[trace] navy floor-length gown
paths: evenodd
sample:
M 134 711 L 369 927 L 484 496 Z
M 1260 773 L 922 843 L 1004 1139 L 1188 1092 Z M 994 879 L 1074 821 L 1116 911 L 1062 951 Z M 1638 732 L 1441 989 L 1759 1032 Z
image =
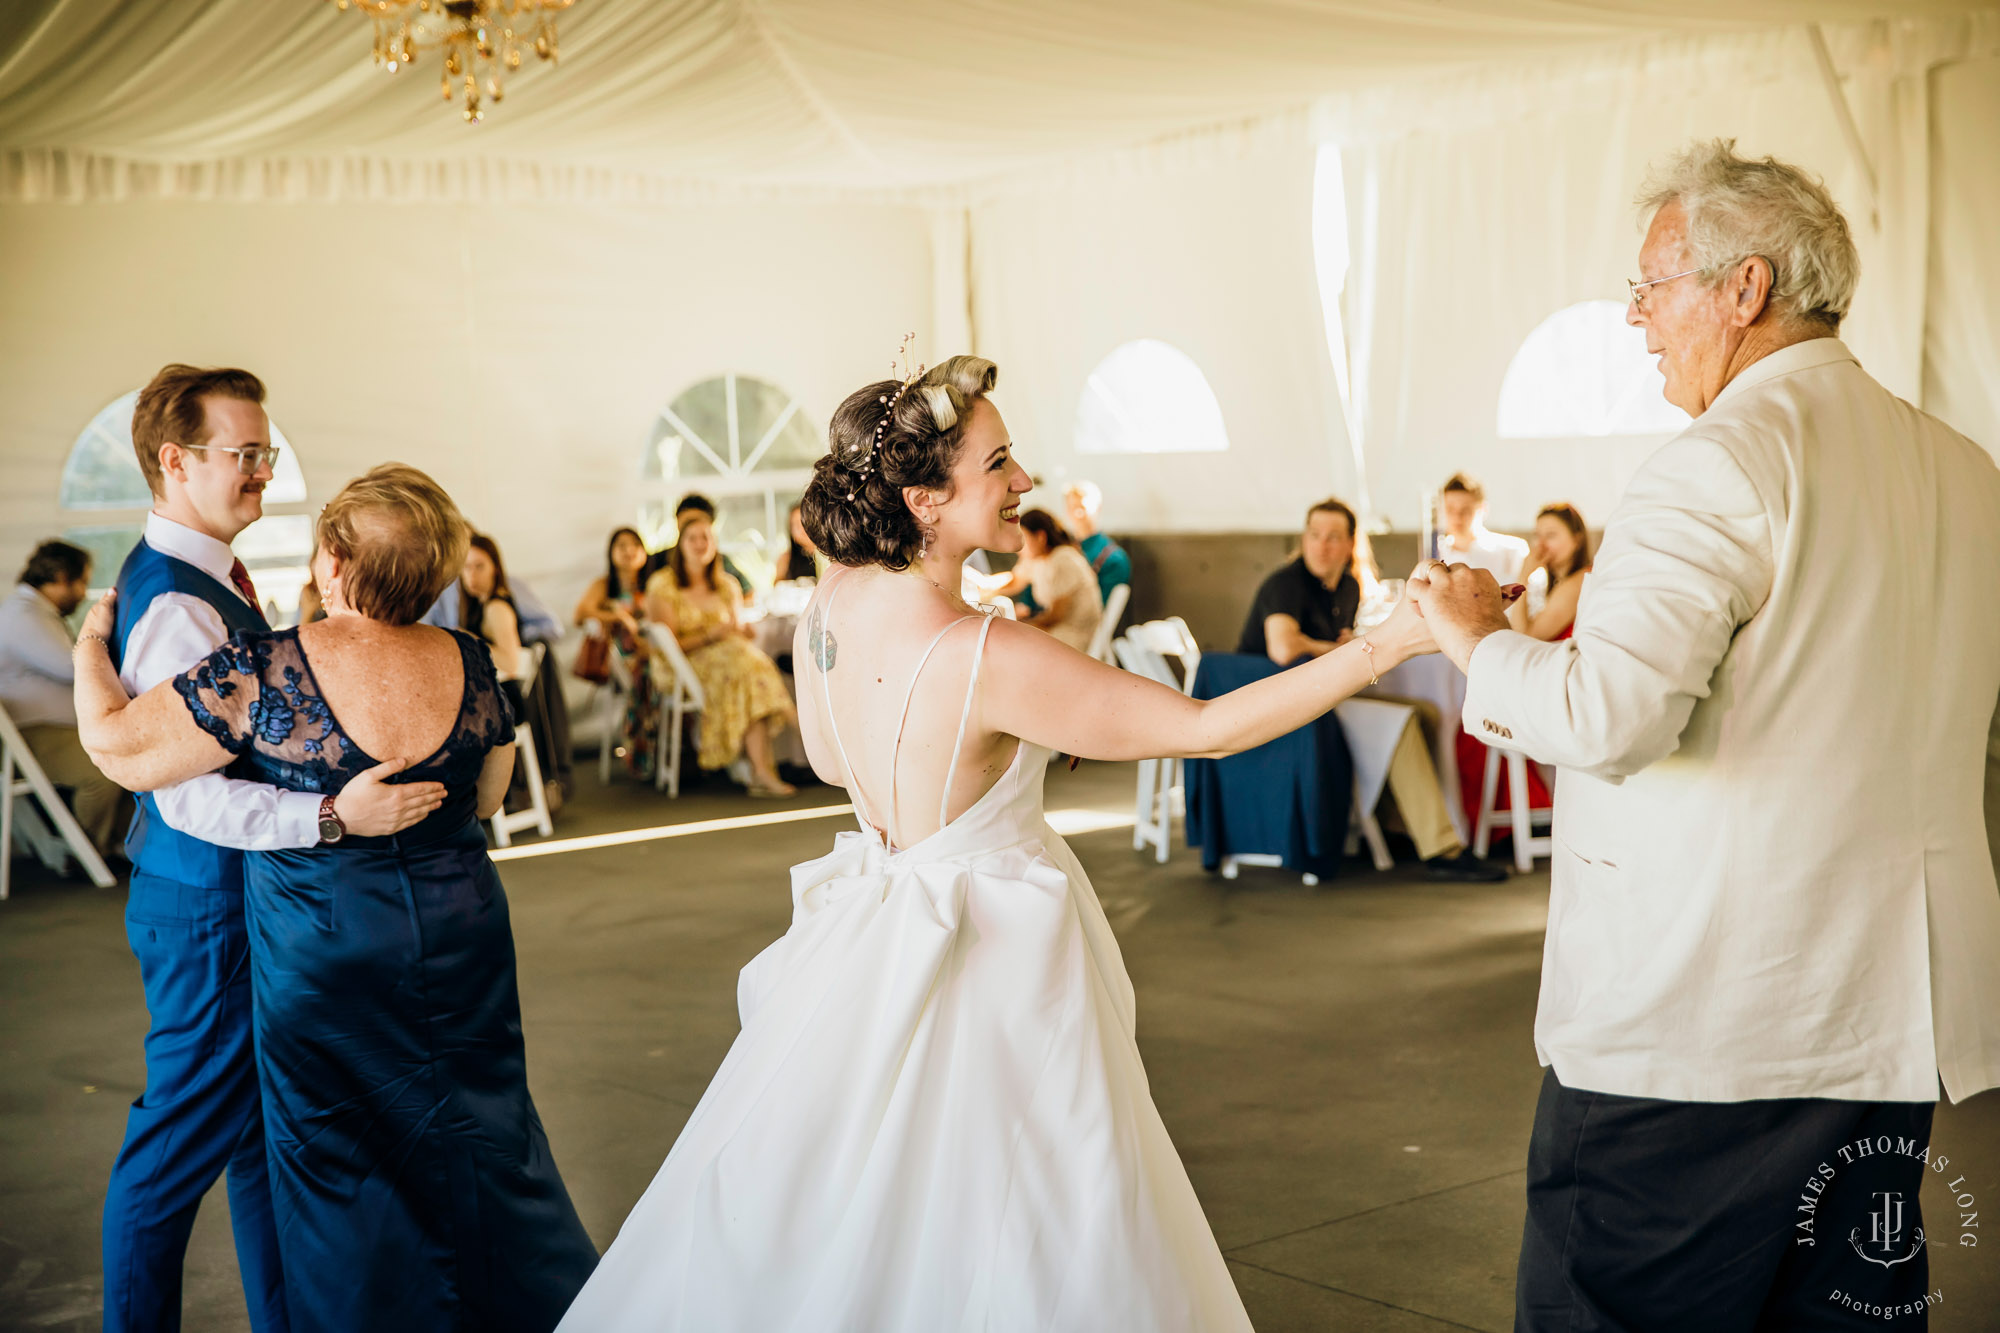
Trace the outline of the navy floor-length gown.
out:
M 464 679 L 459 717 L 445 745 L 394 780 L 443 782 L 447 800 L 423 822 L 391 838 L 346 837 L 337 846 L 250 854 L 245 901 L 253 967 L 254 1027 L 274 1199 L 293 1333 L 429 1333 L 440 1330 L 548 1333 L 598 1261 L 553 1160 L 527 1085 L 509 910 L 476 813 L 476 781 L 488 751 L 513 739 L 511 715 L 483 645 L 456 633 Z M 200 727 L 246 761 L 252 777 L 284 788 L 331 795 L 376 762 L 342 733 L 293 630 L 241 634 L 175 683 Z

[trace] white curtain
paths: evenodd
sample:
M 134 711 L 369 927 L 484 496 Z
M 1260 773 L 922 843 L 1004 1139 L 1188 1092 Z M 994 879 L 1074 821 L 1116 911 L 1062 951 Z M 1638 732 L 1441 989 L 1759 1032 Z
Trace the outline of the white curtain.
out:
M 1106 492 L 1105 525 L 1122 531 L 1282 531 L 1298 526 L 1309 503 L 1330 493 L 1352 495 L 1355 475 L 1340 416 L 1314 276 L 1311 225 L 1314 149 L 1299 119 L 1260 137 L 1254 151 L 1227 156 L 1198 153 L 1180 163 L 1131 172 L 1069 173 L 983 197 L 971 209 L 975 349 L 1002 366 L 999 400 L 1025 463 L 1050 486 L 1034 500 L 1053 507 L 1062 482 L 1081 477 L 1098 482 Z M 1159 339 L 1186 354 L 1200 369 L 1219 402 L 1230 443 L 1225 453 L 1081 454 L 1075 448 L 1076 415 L 1086 379 L 1120 345 L 1139 339 Z
M 1931 222 L 1923 405 L 2000 456 L 2000 247 L 1995 240 L 2000 224 L 2000 58 L 1987 57 L 1941 67 L 1932 73 L 1933 142 L 1930 168 L 1934 201 Z
M 1972 177 L 1990 181 L 2000 166 L 1989 146 L 1981 163 L 1969 137 L 1991 144 L 1970 94 L 1935 110 L 1926 83 L 1934 65 L 2000 43 L 2000 26 L 1984 21 L 1884 23 L 1826 33 L 1877 180 L 1876 190 L 1848 145 L 1803 28 L 1739 38 L 1678 39 L 1530 72 L 1486 73 L 1326 104 L 1319 110 L 1321 134 L 1344 145 L 1353 256 L 1345 311 L 1357 411 L 1374 502 L 1401 526 L 1415 526 L 1420 497 L 1458 468 L 1485 480 L 1497 524 L 1524 525 L 1542 503 L 1567 498 L 1600 523 L 1634 469 L 1664 436 L 1503 441 L 1494 427 L 1499 387 L 1515 349 L 1543 318 L 1577 301 L 1624 298 L 1643 226 L 1630 204 L 1651 163 L 1697 138 L 1735 137 L 1740 151 L 1773 154 L 1823 175 L 1852 222 L 1864 265 L 1861 287 L 1843 335 L 1875 376 L 1913 401 L 1925 392 L 1926 257 L 1932 226 L 1932 132 L 1939 114 L 1952 122 L 1942 142 L 1959 144 L 1959 178 L 1938 182 L 1958 218 Z M 1984 311 L 2000 298 L 1990 280 L 1965 294 Z

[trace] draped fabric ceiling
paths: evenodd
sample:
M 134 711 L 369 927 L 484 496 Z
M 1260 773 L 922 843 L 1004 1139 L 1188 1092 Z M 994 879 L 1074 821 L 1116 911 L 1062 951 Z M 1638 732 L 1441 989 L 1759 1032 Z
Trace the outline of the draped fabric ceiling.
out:
M 1941 0 L 966 0 L 582 0 L 563 18 L 560 68 L 527 67 L 480 127 L 467 127 L 438 98 L 436 53 L 393 77 L 371 67 L 368 22 L 320 0 L 12 0 L 0 10 L 0 151 L 6 152 L 5 193 L 17 198 L 91 194 L 464 195 L 468 172 L 484 181 L 504 172 L 510 194 L 645 189 L 665 181 L 902 190 L 963 184 L 1087 151 L 1133 145 L 1416 72 L 1481 62 L 1521 63 L 1647 35 L 1743 32 L 1777 25 L 1945 14 L 1977 6 Z
M 561 65 L 528 64 L 477 127 L 439 99 L 437 53 L 392 77 L 370 63 L 370 23 L 323 0 L 7 0 L 0 9 L 0 379 L 0 545 L 9 550 L 86 519 L 53 510 L 63 455 L 85 422 L 168 359 L 247 364 L 265 375 L 316 498 L 385 456 L 431 469 L 508 550 L 510 565 L 560 601 L 601 567 L 602 533 L 636 517 L 641 466 L 663 405 L 708 376 L 756 374 L 820 422 L 916 328 L 920 359 L 972 349 L 1002 365 L 1001 404 L 1025 459 L 1052 485 L 1083 475 L 1105 486 L 1107 526 L 1121 532 L 1290 530 L 1307 500 L 1338 493 L 1381 522 L 1414 528 L 1420 494 L 1461 466 L 1486 479 L 1497 525 L 1523 527 L 1543 501 L 1568 497 L 1600 524 L 1654 438 L 1499 439 L 1493 412 L 1510 356 L 1541 320 L 1572 302 L 1621 298 L 1639 238 L 1629 202 L 1649 163 L 1698 136 L 1727 135 L 1820 173 L 1857 226 L 1865 274 L 1848 337 L 1875 374 L 1992 448 L 2000 444 L 2000 255 L 1989 239 L 2000 170 L 2000 12 L 1990 0 L 581 0 L 561 21 Z M 1228 427 L 1227 453 L 1082 455 L 1074 422 L 1092 368 L 1134 339 L 1165 340 L 1202 369 Z M 1315 157 L 1325 144 L 1341 149 L 1350 266 L 1325 307 L 1315 265 Z

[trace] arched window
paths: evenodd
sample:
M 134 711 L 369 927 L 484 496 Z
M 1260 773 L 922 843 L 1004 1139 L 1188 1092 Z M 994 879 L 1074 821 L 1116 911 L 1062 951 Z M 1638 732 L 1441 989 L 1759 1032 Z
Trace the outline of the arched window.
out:
M 93 580 L 103 588 L 112 585 L 125 558 L 142 535 L 152 499 L 134 451 L 131 429 L 137 389 L 107 404 L 82 431 L 70 450 L 60 482 L 59 503 L 65 527 L 63 537 L 93 553 Z M 295 450 L 273 421 L 270 442 L 280 449 L 274 476 L 264 492 L 264 517 L 243 531 L 233 544 L 237 556 L 245 562 L 275 624 L 286 624 L 294 617 L 312 553 L 312 524 L 303 477 Z
M 1663 398 L 1661 376 L 1645 349 L 1644 331 L 1624 323 L 1624 306 L 1613 300 L 1592 300 L 1569 306 L 1548 317 L 1527 336 L 1513 357 L 1503 381 L 1498 403 L 1497 430 L 1501 438 L 1565 438 L 1678 433 L 1691 419 Z
M 1122 344 L 1102 360 L 1088 378 L 1078 405 L 1075 428 L 1076 449 L 1085 454 L 1153 454 L 1227 451 L 1229 444 L 1219 403 L 1197 364 L 1179 349 L 1156 339 L 1142 339 Z
M 787 542 L 786 518 L 790 505 L 801 494 L 824 447 L 813 419 L 787 391 L 749 375 L 730 374 L 692 384 L 659 412 L 640 462 L 642 498 L 638 525 L 651 547 L 673 542 L 673 506 L 689 492 L 701 492 L 717 505 L 717 531 L 724 551 L 753 580 L 766 582 Z

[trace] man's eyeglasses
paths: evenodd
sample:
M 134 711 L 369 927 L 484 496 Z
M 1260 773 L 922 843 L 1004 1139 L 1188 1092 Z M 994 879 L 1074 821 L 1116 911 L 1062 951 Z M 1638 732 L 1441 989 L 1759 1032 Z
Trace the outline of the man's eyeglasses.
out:
M 242 476 L 255 476 L 260 469 L 266 466 L 274 467 L 281 450 L 275 446 L 248 446 L 236 448 L 210 445 L 180 445 L 185 449 L 217 452 L 235 456 L 239 472 Z
M 1703 271 L 1699 268 L 1648 280 L 1627 280 L 1630 291 L 1630 300 L 1635 309 L 1643 312 L 1645 308 L 1644 303 L 1648 290 L 1655 286 Z

